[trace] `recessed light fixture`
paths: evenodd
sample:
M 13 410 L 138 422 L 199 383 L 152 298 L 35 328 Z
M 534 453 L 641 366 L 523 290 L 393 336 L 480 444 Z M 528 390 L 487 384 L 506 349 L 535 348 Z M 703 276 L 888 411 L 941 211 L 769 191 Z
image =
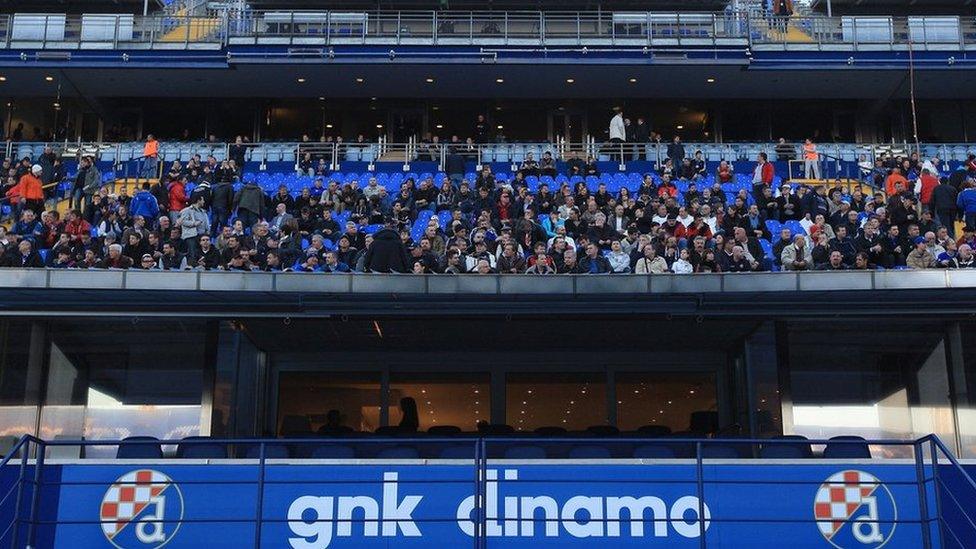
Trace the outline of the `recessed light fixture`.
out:
M 4 82 L 6 81 L 6 77 L 4 76 L 0 76 L 0 82 Z
M 715 78 L 709 78 L 705 81 L 708 83 L 715 83 Z
M 383 127 L 383 125 L 381 124 L 377 124 L 376 127 L 378 129 L 382 129 Z
M 300 76 L 297 80 L 298 83 L 303 83 L 307 80 L 305 78 L 301 77 Z
M 497 125 L 496 128 L 500 130 L 505 128 L 504 127 L 503 125 L 502 125 Z
M 505 80 L 502 78 L 496 78 L 496 83 L 504 83 Z
M 426 82 L 429 83 L 433 83 L 434 81 L 434 79 L 430 77 L 428 77 L 427 79 L 426 77 Z
M 326 124 L 325 128 L 326 127 L 328 129 L 332 129 L 333 127 L 333 125 L 331 124 Z
M 371 101 L 376 101 L 377 99 L 377 97 L 371 97 Z
M 61 106 L 59 102 L 54 102 L 53 105 L 53 107 L 58 108 Z
M 677 124 L 676 129 L 680 130 L 684 129 L 684 126 L 682 125 L 678 125 Z
M 576 81 L 572 78 L 567 78 L 566 81 L 566 83 L 571 84 L 575 82 Z
M 438 129 L 443 129 L 443 125 L 441 124 L 437 124 L 435 127 Z
M 637 79 L 635 78 L 630 78 L 629 81 L 631 83 L 636 83 L 637 81 Z
M 437 105 L 433 106 L 432 105 L 432 110 L 436 111 L 439 110 L 439 106 L 435 106 Z
M 354 80 L 358 83 L 362 83 L 364 82 L 364 78 L 360 77 L 359 77 Z
M 321 96 L 318 98 L 320 101 L 324 101 L 325 99 L 325 97 L 324 96 Z
M 45 80 L 49 82 L 52 82 L 54 79 L 54 77 L 49 75 L 50 76 L 45 76 Z
M 496 106 L 495 109 L 497 111 L 501 111 L 502 109 L 502 107 L 500 106 Z

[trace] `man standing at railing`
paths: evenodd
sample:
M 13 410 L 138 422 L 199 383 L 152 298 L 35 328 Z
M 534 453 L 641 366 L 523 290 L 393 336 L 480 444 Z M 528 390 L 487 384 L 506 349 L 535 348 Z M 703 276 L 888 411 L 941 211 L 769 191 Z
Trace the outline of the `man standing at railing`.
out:
M 144 158 L 144 164 L 143 177 L 155 177 L 157 174 L 159 144 L 153 134 L 148 134 L 146 142 L 144 146 L 143 154 Z
M 816 144 L 814 144 L 812 140 L 807 138 L 803 146 L 804 165 L 805 173 L 805 178 L 820 180 L 821 176 L 819 160 L 819 155 Z

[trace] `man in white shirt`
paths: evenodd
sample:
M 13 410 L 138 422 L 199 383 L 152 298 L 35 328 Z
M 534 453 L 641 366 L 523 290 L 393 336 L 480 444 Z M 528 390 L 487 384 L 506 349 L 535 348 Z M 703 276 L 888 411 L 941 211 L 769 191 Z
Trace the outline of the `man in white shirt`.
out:
M 626 129 L 624 120 L 623 109 L 617 109 L 615 114 L 611 120 L 609 130 L 609 140 L 613 143 L 623 143 L 626 139 Z

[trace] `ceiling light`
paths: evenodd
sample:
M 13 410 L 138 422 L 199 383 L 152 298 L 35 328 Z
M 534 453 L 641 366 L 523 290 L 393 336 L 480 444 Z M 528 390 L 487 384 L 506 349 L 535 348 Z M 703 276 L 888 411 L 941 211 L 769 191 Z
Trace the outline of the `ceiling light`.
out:
M 637 81 L 637 79 L 635 78 L 630 78 L 629 81 L 631 83 L 636 83 Z
M 376 127 L 378 129 L 382 129 L 383 127 L 383 125 L 381 124 L 377 124 Z
M 54 79 L 54 77 L 52 76 L 45 76 L 45 80 L 49 82 L 52 82 Z
M 429 83 L 433 83 L 434 81 L 434 79 L 430 77 L 428 77 L 427 79 L 426 77 L 426 82 Z
M 500 130 L 505 128 L 504 127 L 503 125 L 499 125 L 495 127 Z
M 318 98 L 320 101 L 324 101 L 325 99 L 325 97 L 324 96 L 321 96 Z
M 435 127 L 438 129 L 443 129 L 443 125 L 441 124 L 437 124 Z
M 359 77 L 354 80 L 358 83 L 362 83 L 364 82 L 364 78 L 360 77 Z
M 715 78 L 709 78 L 705 81 L 708 83 L 715 83 Z
M 305 78 L 301 77 L 297 79 L 298 84 L 299 83 L 303 83 L 307 80 Z
M 6 81 L 6 77 L 4 76 L 0 76 L 0 82 L 2 82 Z
M 497 78 L 496 81 L 496 83 L 504 83 L 504 79 L 502 78 Z
M 436 111 L 440 109 L 439 108 L 438 106 L 432 106 L 432 110 Z M 477 392 L 476 390 L 475 392 Z
M 572 78 L 567 78 L 566 81 L 566 83 L 571 84 L 575 82 L 576 81 Z
M 333 127 L 333 125 L 331 124 L 326 124 L 325 128 L 326 127 L 328 129 L 332 129 Z
M 677 124 L 676 129 L 680 130 L 684 129 L 684 126 L 682 125 L 678 125 Z

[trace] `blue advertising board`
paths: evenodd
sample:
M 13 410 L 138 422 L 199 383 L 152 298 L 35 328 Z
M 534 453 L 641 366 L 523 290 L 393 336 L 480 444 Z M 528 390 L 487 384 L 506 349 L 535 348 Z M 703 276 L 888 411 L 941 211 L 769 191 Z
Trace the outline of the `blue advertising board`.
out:
M 467 461 L 311 461 L 268 463 L 262 484 L 255 462 L 183 463 L 172 461 L 46 465 L 43 477 L 46 488 L 40 499 L 38 547 L 195 548 L 252 548 L 259 537 L 262 546 L 307 549 L 378 547 L 475 547 L 479 521 L 478 494 L 483 498 L 486 547 L 700 547 L 702 532 L 707 547 L 915 548 L 923 545 L 923 515 L 935 516 L 936 504 L 932 488 L 920 493 L 915 464 L 883 461 L 844 464 L 761 461 L 710 463 L 703 465 L 701 485 L 694 461 L 644 463 L 604 461 L 498 461 L 490 463 L 481 489 L 476 484 L 476 469 Z M 935 546 L 939 546 L 939 530 L 930 524 L 928 531 Z

